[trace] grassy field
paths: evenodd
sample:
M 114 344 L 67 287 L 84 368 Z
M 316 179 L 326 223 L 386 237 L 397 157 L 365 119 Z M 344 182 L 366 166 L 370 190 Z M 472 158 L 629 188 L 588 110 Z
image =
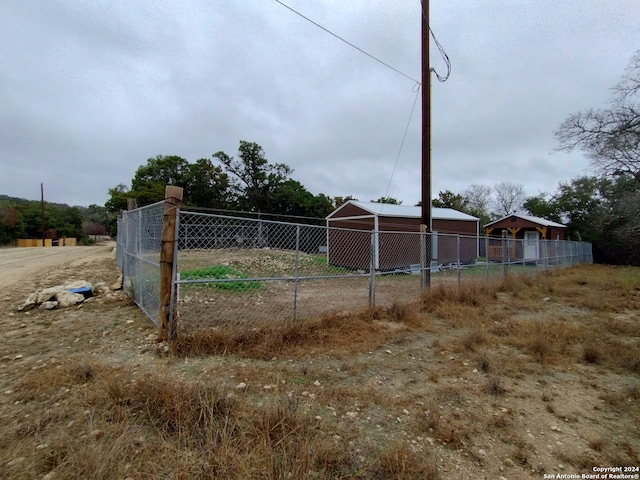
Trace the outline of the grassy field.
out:
M 93 342 L 53 361 L 43 358 L 16 373 L 16 361 L 5 359 L 5 380 L 0 423 L 0 478 L 97 479 L 454 479 L 497 478 L 540 479 L 545 474 L 590 474 L 594 466 L 640 465 L 640 269 L 589 265 L 496 281 L 476 282 L 459 288 L 442 283 L 414 302 L 397 302 L 374 310 L 346 311 L 305 321 L 259 325 L 252 329 L 232 325 L 182 334 L 170 349 L 147 347 L 122 362 L 118 342 L 131 337 L 132 331 L 113 329 L 111 350 L 92 351 Z M 111 317 L 142 322 L 134 307 L 101 305 L 102 322 Z M 72 342 L 79 332 L 62 332 L 55 341 Z M 141 337 L 150 331 L 139 326 Z

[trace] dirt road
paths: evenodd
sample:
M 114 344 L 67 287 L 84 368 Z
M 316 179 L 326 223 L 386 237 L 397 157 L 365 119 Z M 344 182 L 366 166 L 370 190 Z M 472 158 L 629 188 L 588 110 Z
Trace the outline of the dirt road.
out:
M 92 246 L 60 247 L 38 248 L 0 248 L 0 288 L 4 289 L 22 283 L 29 287 L 30 280 L 35 277 L 46 277 L 48 272 L 52 272 L 67 264 L 72 265 L 91 263 L 96 256 L 104 256 L 106 252 L 111 252 L 115 246 L 115 242 L 107 242 Z

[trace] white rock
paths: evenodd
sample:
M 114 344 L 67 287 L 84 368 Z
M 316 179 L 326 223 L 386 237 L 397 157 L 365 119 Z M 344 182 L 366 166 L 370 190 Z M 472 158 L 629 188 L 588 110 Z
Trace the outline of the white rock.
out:
M 47 288 L 37 293 L 36 298 L 36 303 L 40 304 L 41 303 L 52 299 L 62 292 L 66 291 L 63 286 L 59 285 L 54 287 Z
M 40 304 L 39 308 L 43 309 L 50 310 L 54 309 L 58 307 L 59 303 L 58 301 L 45 301 Z
M 315 386 L 320 386 L 321 384 L 317 379 L 314 383 Z
M 246 389 L 247 385 L 245 382 L 240 382 L 240 383 L 236 385 L 235 389 L 237 390 L 241 390 Z
M 66 290 L 63 290 L 55 295 L 59 307 L 63 308 L 83 302 L 85 300 L 83 295 L 78 293 L 73 293 Z

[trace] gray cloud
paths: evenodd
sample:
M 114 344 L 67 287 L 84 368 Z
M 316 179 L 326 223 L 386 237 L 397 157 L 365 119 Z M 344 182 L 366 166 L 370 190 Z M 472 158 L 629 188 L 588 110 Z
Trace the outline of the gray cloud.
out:
M 290 164 L 297 180 L 314 193 L 354 196 L 367 200 L 390 194 L 411 205 L 420 199 L 420 103 L 416 109 L 391 183 L 391 176 L 415 96 L 414 82 L 380 65 L 307 22 L 274 1 L 152 1 L 105 3 L 69 1 L 10 0 L 0 3 L 0 166 L 0 193 L 36 199 L 43 181 L 48 200 L 83 205 L 106 202 L 108 188 L 130 181 L 137 167 L 156 154 L 178 154 L 192 161 L 222 150 L 234 156 L 240 139 L 261 143 L 270 161 Z M 555 190 L 557 183 L 587 173 L 588 161 L 578 154 L 554 153 L 553 129 L 571 112 L 604 105 L 633 52 L 638 49 L 640 6 L 635 0 L 596 2 L 539 0 L 522 2 L 465 0 L 457 2 L 431 1 L 431 25 L 452 60 L 454 70 L 448 83 L 432 85 L 432 114 L 433 194 L 448 189 L 458 193 L 473 183 L 512 181 L 524 184 L 528 194 Z M 292 7 L 412 77 L 420 75 L 420 2 L 309 1 L 289 0 Z M 441 73 L 445 67 L 432 44 L 432 65 Z

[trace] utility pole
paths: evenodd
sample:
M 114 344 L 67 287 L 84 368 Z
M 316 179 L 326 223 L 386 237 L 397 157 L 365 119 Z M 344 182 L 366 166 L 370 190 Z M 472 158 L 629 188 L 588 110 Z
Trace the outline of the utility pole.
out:
M 44 200 L 44 196 L 43 183 L 41 183 L 41 216 L 42 238 L 42 246 L 45 247 L 45 238 L 46 234 L 45 221 L 45 213 Z
M 423 287 L 428 289 L 430 285 L 430 273 L 432 252 L 431 237 L 432 226 L 431 209 L 431 110 L 430 106 L 431 100 L 430 96 L 431 92 L 429 49 L 429 0 L 422 0 L 421 42 L 422 62 L 422 165 L 421 199 L 422 207 L 421 231 L 426 238 L 420 243 L 424 246 L 422 255 L 423 259 L 421 282 Z

